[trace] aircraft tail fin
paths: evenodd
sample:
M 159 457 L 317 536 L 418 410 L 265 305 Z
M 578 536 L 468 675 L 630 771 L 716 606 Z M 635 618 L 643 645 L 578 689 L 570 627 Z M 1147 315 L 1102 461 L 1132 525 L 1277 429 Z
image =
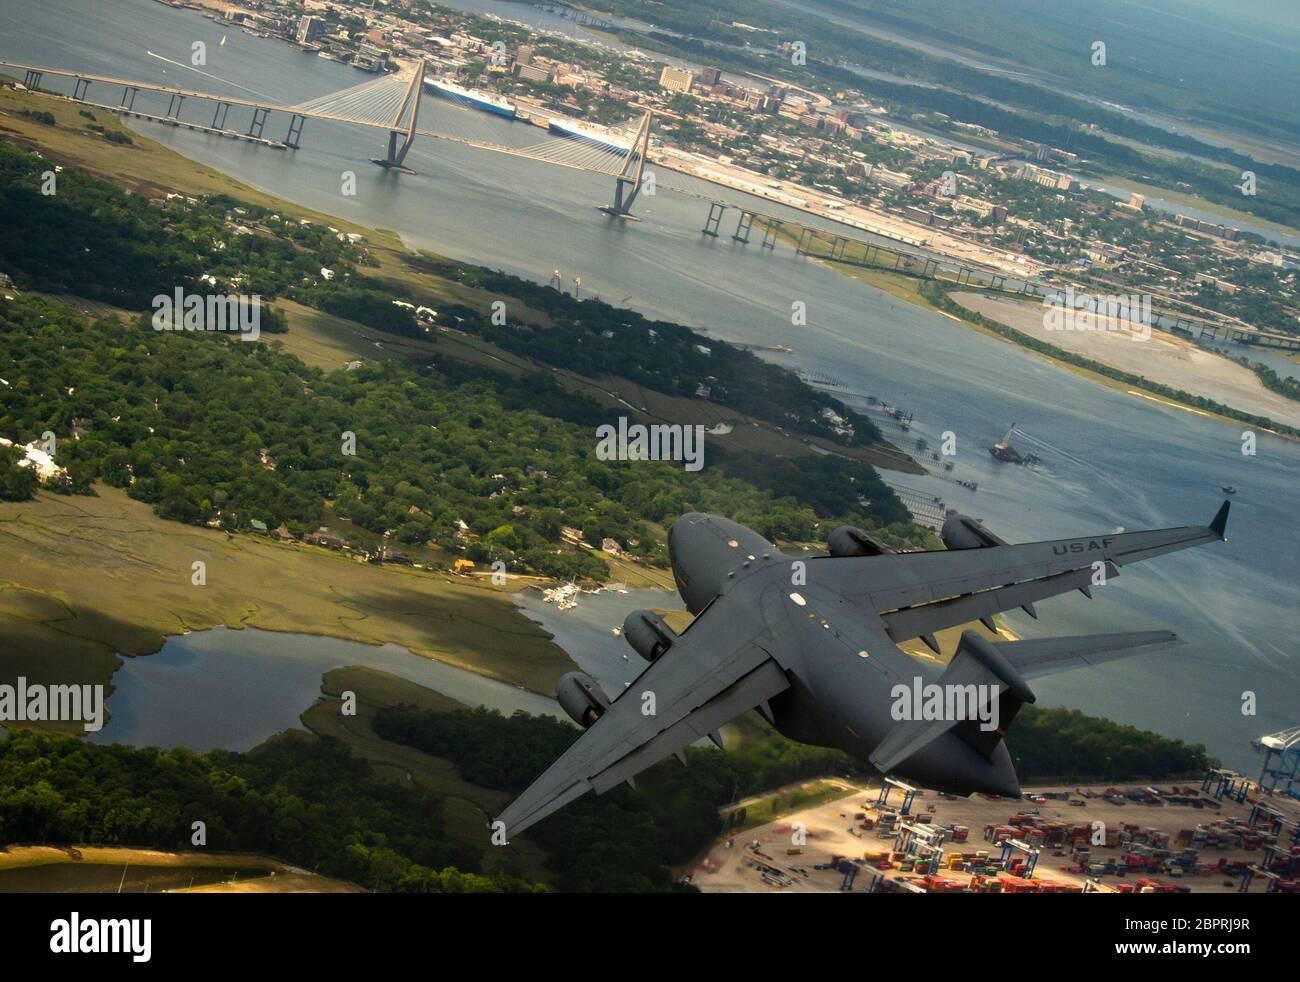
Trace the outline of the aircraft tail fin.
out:
M 943 719 L 899 725 L 880 743 L 870 757 L 870 762 L 884 773 L 905 765 L 907 760 L 944 734 L 952 730 L 987 760 L 991 759 L 1008 726 L 1025 702 L 1035 702 L 1035 697 L 1020 673 L 999 649 L 999 645 L 972 631 L 963 633 L 957 652 L 937 682 L 945 692 L 968 692 L 971 696 L 963 705 L 964 713 Z M 996 707 L 980 703 L 980 694 L 989 691 L 979 686 L 996 687 Z M 998 725 L 996 729 L 985 729 L 978 712 L 992 713 L 995 708 Z

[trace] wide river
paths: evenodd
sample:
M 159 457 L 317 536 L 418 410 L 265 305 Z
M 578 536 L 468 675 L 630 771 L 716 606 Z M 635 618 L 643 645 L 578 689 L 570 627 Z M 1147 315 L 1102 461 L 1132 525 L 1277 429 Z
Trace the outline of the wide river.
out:
M 454 144 L 417 141 L 408 160 L 418 176 L 386 174 L 366 161 L 382 151 L 380 131 L 309 121 L 297 152 L 286 152 L 142 122 L 138 131 L 267 192 L 368 226 L 399 230 L 410 244 L 546 282 L 554 269 L 582 278 L 584 292 L 736 341 L 792 346 L 780 362 L 832 375 L 856 392 L 870 394 L 915 412 L 914 433 L 936 445 L 946 429 L 958 436 L 955 476 L 979 483 L 972 493 L 941 477 L 899 476 L 903 483 L 943 497 L 1014 542 L 1110 530 L 1206 523 L 1222 499 L 1220 484 L 1238 486 L 1227 544 L 1200 548 L 1131 568 L 1089 601 L 1077 594 L 1039 604 L 1040 621 L 1011 614 L 1010 626 L 1027 636 L 1167 627 L 1188 640 L 1182 649 L 1035 682 L 1041 705 L 1067 705 L 1206 745 L 1226 763 L 1250 772 L 1259 768 L 1250 740 L 1300 722 L 1300 524 L 1297 520 L 1300 445 L 1260 434 L 1255 455 L 1242 455 L 1242 429 L 1079 379 L 1012 346 L 842 277 L 782 248 L 773 252 L 699 234 L 708 207 L 696 198 L 666 192 L 638 201 L 639 223 L 611 222 L 595 209 L 611 197 L 611 179 Z M 353 69 L 149 0 L 6 0 L 0 8 L 0 58 L 176 84 L 229 94 L 261 93 L 289 105 L 366 81 Z M 1044 461 L 1036 470 L 993 463 L 985 450 L 1015 420 Z M 744 196 L 671 174 L 665 182 L 742 204 Z M 203 75 L 188 67 L 192 43 L 208 46 Z M 791 327 L 793 302 L 807 304 L 808 326 Z M 96 85 L 90 99 L 116 104 L 121 93 Z M 340 194 L 343 171 L 358 175 L 357 195 Z M 1248 691 L 1258 698 L 1254 716 L 1241 710 Z M 284 120 L 274 115 L 266 134 L 280 137 Z M 187 119 L 211 120 L 200 106 Z M 247 124 L 234 109 L 231 126 Z

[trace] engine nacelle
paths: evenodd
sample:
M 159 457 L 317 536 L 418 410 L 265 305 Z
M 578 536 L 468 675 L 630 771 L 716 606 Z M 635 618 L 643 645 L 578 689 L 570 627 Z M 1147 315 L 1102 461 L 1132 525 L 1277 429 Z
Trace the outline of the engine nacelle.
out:
M 953 511 L 945 521 L 939 536 L 948 550 L 961 550 L 1006 545 L 1005 541 L 987 529 L 977 520 Z
M 828 548 L 833 557 L 852 557 L 886 555 L 891 554 L 895 551 L 856 526 L 844 525 L 833 530 L 828 538 Z
M 623 636 L 639 655 L 651 663 L 664 654 L 672 645 L 676 636 L 661 616 L 650 611 L 642 609 L 631 612 L 624 621 Z
M 589 727 L 600 718 L 610 705 L 610 700 L 598 683 L 587 674 L 575 671 L 564 675 L 557 684 L 556 697 L 561 706 L 574 721 L 584 728 Z

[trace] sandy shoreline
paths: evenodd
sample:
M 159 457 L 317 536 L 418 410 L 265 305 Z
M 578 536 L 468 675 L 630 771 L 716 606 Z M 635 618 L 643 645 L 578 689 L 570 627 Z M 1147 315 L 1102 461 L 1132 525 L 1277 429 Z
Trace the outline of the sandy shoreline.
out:
M 1149 380 L 1228 405 L 1239 411 L 1263 416 L 1282 424 L 1300 428 L 1300 403 L 1267 389 L 1253 372 L 1228 358 L 1203 350 L 1185 339 L 1153 329 L 1134 332 L 1128 323 L 1117 324 L 1119 330 L 1049 330 L 1044 321 L 1044 309 L 1041 303 L 1029 303 L 970 292 L 955 292 L 950 296 L 961 306 L 1063 350 L 1089 358 L 1113 368 L 1145 377 Z

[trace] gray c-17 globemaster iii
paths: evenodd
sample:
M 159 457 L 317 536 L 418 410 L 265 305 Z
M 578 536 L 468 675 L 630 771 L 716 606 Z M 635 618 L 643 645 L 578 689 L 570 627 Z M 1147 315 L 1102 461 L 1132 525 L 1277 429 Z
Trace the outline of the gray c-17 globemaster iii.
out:
M 492 823 L 508 836 L 522 831 L 587 792 L 603 793 L 671 754 L 685 760 L 683 748 L 707 736 L 721 747 L 720 726 L 754 708 L 787 737 L 806 743 L 840 748 L 888 775 L 959 796 L 976 792 L 1019 797 L 1019 782 L 1002 736 L 1019 708 L 1036 699 L 1027 682 L 1033 678 L 1182 643 L 1167 630 L 994 642 L 973 631 L 963 632 L 955 655 L 941 671 L 902 651 L 896 643 L 919 637 L 938 655 L 934 632 L 978 619 L 992 630 L 994 613 L 1019 607 L 1036 618 L 1033 602 L 1077 589 L 1089 596 L 1096 576 L 1117 576 L 1119 567 L 1181 549 L 1223 539 L 1230 504 L 1225 500 L 1210 525 L 1120 533 L 1009 545 L 969 517 L 952 513 L 940 533 L 947 550 L 896 554 L 860 529 L 844 525 L 829 535 L 829 556 L 798 560 L 739 523 L 710 514 L 686 514 L 671 527 L 668 545 L 676 586 L 694 620 L 679 636 L 656 613 L 635 610 L 625 621 L 623 636 L 651 664 L 612 702 L 594 679 L 576 671 L 561 679 L 556 696 L 567 713 L 587 730 Z M 981 686 L 997 703 L 997 730 L 968 717 L 894 719 L 895 687 L 916 681 L 943 686 Z

